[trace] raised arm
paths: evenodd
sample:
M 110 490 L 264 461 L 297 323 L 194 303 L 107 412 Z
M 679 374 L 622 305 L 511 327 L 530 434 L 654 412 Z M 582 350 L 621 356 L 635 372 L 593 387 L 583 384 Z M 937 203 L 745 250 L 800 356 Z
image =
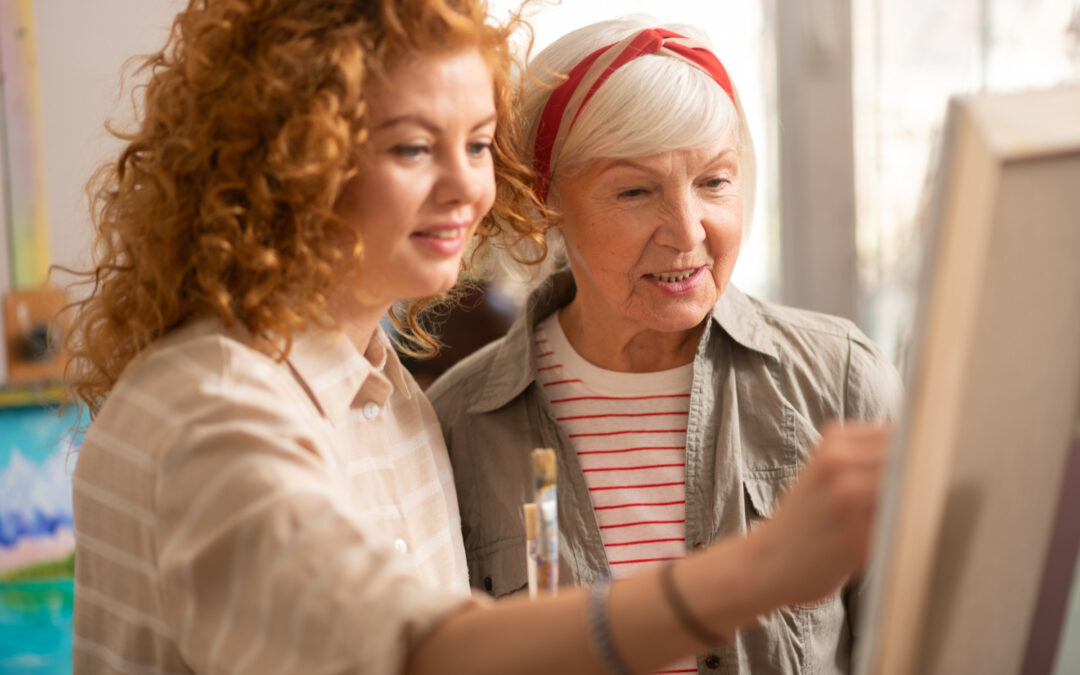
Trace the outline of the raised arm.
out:
M 849 425 L 826 427 L 821 444 L 791 491 L 783 499 L 775 517 L 743 537 L 730 537 L 674 564 L 675 588 L 690 614 L 716 634 L 729 637 L 755 617 L 782 606 L 815 600 L 837 589 L 864 564 L 889 433 L 880 426 Z M 432 630 L 408 656 L 409 675 L 433 673 L 609 673 L 598 654 L 603 622 L 587 607 L 589 590 L 578 589 L 538 602 L 514 599 L 455 613 Z M 607 636 L 617 657 L 632 672 L 647 672 L 707 646 L 695 640 L 664 595 L 657 570 L 615 583 L 607 600 Z

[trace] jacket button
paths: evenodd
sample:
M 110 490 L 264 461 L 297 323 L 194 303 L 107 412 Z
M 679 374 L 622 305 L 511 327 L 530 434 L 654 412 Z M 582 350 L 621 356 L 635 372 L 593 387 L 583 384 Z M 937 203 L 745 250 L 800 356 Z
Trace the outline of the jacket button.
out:
M 493 589 L 493 581 L 491 576 L 486 576 L 483 581 L 484 589 L 489 593 L 491 593 Z
M 710 654 L 704 659 L 704 663 L 707 667 L 711 669 L 715 669 L 719 667 L 720 663 L 720 657 L 715 654 Z

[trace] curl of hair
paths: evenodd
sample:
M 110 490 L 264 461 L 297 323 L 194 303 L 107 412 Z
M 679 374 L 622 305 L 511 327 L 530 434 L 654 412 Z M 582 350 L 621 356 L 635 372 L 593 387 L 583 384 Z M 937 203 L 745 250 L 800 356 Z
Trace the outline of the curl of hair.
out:
M 112 132 L 126 143 L 116 160 L 99 168 L 89 183 L 95 239 L 92 268 L 79 274 L 90 293 L 70 307 L 73 322 L 66 336 L 68 400 L 81 399 L 94 414 L 128 363 L 150 344 L 191 319 L 218 317 L 227 327 L 240 322 L 251 334 L 254 347 L 280 359 L 287 355 L 293 333 L 309 325 L 333 327 L 326 303 L 336 277 L 362 261 L 363 245 L 354 228 L 333 212 L 342 187 L 357 171 L 357 148 L 366 141 L 365 96 L 372 84 L 391 76 L 395 66 L 419 55 L 478 49 L 492 70 L 497 118 L 493 160 L 498 188 L 496 206 L 480 225 L 480 238 L 540 239 L 528 165 L 521 158 L 519 118 L 514 106 L 518 73 L 507 39 L 520 23 L 516 15 L 502 26 L 491 21 L 484 0 L 193 0 L 176 18 L 164 48 L 145 58 L 137 72 L 148 75 L 140 100 L 140 119 L 130 132 Z M 446 298 L 416 299 L 402 316 L 394 317 L 414 354 L 433 354 L 438 344 L 423 324 L 423 312 Z

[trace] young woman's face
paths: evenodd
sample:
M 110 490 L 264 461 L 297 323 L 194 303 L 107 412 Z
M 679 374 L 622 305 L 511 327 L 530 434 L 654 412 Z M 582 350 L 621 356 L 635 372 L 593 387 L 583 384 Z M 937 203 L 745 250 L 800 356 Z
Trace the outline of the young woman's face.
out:
M 355 279 L 366 304 L 387 306 L 397 300 L 421 297 L 445 291 L 455 284 L 463 252 L 477 225 L 494 203 L 495 185 L 492 151 L 496 115 L 491 72 L 477 50 L 450 54 L 422 56 L 393 70 L 386 84 L 369 95 L 370 152 L 365 154 L 357 175 L 344 188 L 336 212 L 355 225 L 363 246 L 363 259 Z

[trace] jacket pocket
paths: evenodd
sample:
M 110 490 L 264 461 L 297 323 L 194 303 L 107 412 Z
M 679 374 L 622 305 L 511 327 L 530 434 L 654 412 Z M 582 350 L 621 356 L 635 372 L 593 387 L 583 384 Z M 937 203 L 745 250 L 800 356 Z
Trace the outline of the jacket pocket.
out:
M 772 517 L 784 494 L 794 483 L 798 476 L 798 468 L 788 469 L 766 472 L 748 477 L 743 480 L 744 497 L 746 505 L 746 527 L 748 531 L 761 521 Z M 798 612 L 810 612 L 838 600 L 840 594 L 836 593 L 821 599 L 808 603 L 792 606 Z
M 528 587 L 525 551 L 524 539 L 508 539 L 487 546 L 467 554 L 471 586 L 484 591 L 497 598 L 524 590 Z
M 771 518 L 782 496 L 794 482 L 799 470 L 798 466 L 767 471 L 755 472 L 743 479 L 743 488 L 746 511 L 746 524 L 748 529 L 754 525 L 760 520 Z

